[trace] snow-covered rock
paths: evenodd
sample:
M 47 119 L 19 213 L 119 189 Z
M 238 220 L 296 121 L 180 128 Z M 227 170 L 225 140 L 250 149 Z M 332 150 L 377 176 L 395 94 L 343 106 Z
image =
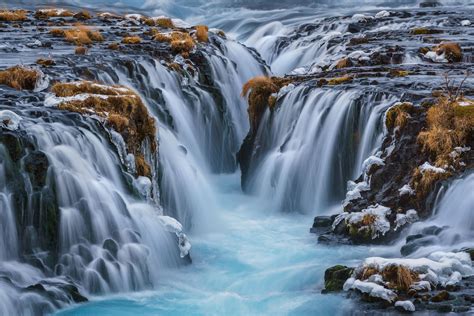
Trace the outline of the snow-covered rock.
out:
M 333 224 L 333 229 L 343 220 L 349 225 L 357 226 L 361 230 L 368 228 L 372 234 L 372 240 L 378 237 L 381 235 L 385 235 L 390 229 L 390 223 L 386 216 L 391 213 L 391 209 L 381 205 L 374 205 L 365 209 L 360 212 L 349 213 L 345 212 L 337 216 Z M 363 223 L 366 216 L 371 216 L 373 218 L 370 224 L 365 225 Z
M 418 215 L 416 211 L 417 210 L 410 209 L 404 214 L 397 214 L 396 217 L 396 222 L 395 220 L 396 225 L 395 230 L 396 230 L 401 227 L 414 222 L 418 220 Z
M 463 20 L 460 22 L 461 26 L 469 26 L 471 25 L 471 21 L 469 20 Z
M 13 131 L 13 130 L 17 130 L 19 126 L 19 124 L 22 118 L 20 116 L 13 112 L 9 110 L 3 110 L 1 111 L 0 112 L 0 127 L 3 128 Z
M 380 285 L 375 283 L 358 280 L 353 278 L 349 278 L 345 283 L 343 288 L 345 291 L 352 290 L 357 290 L 363 293 L 367 293 L 372 297 L 376 297 L 385 300 L 389 302 L 393 302 L 397 298 L 397 294 L 391 290 L 388 289 Z
M 385 10 L 378 12 L 375 16 L 376 19 L 387 17 L 388 17 L 390 16 L 390 12 L 389 12 Z
M 399 301 L 395 302 L 395 307 L 399 307 L 406 311 L 411 312 L 417 311 L 414 305 L 411 301 L 407 300 L 405 301 Z
M 433 51 L 430 51 L 425 54 L 425 58 L 429 59 L 434 62 L 437 63 L 448 63 L 448 61 L 444 53 L 439 55 L 435 52 Z

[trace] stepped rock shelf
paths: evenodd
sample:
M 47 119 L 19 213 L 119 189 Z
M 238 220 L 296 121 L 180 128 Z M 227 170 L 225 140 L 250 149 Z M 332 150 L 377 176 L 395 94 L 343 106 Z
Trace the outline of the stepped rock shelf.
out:
M 281 56 L 296 48 L 318 46 L 318 57 L 295 67 L 268 66 L 258 51 L 227 38 L 224 31 L 161 16 L 125 15 L 68 9 L 0 9 L 0 297 L 5 300 L 1 313 L 48 314 L 98 295 L 157 289 L 164 270 L 191 265 L 191 243 L 184 232 L 201 224 L 195 209 L 207 209 L 205 176 L 240 171 L 242 191 L 270 200 L 274 211 L 329 215 L 315 217 L 311 232 L 322 247 L 355 246 L 386 246 L 397 251 L 386 258 L 369 256 L 357 264 L 328 267 L 324 276 L 324 295 L 346 295 L 361 309 L 376 313 L 426 311 L 472 313 L 474 298 L 474 228 L 472 224 L 474 171 L 474 28 L 470 23 L 474 10 L 455 7 L 444 8 L 436 1 L 424 1 L 420 8 L 386 10 L 323 18 L 296 26 L 292 32 L 279 36 L 274 45 L 274 56 Z M 284 75 L 272 74 L 272 69 L 284 69 Z

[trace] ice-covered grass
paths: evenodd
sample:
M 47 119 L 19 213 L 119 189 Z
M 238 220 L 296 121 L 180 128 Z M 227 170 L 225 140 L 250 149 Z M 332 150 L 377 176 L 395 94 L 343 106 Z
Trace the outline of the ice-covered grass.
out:
M 474 271 L 472 265 L 472 261 L 469 254 L 464 252 L 444 252 L 438 251 L 432 253 L 426 257 L 416 258 L 391 258 L 371 257 L 364 260 L 355 270 L 353 277 L 347 280 L 344 286 L 344 291 L 355 290 L 386 301 L 393 303 L 400 292 L 405 292 L 410 289 L 421 290 L 430 290 L 437 287 L 442 288 L 459 284 L 463 277 L 473 275 Z M 373 275 L 379 275 L 383 278 L 374 279 Z M 410 304 L 403 303 L 404 307 L 411 308 Z

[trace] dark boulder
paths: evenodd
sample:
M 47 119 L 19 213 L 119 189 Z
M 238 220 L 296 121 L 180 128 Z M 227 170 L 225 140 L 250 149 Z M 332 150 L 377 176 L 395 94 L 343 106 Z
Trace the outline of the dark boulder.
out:
M 335 292 L 343 290 L 343 286 L 346 280 L 350 278 L 355 268 L 350 268 L 346 266 L 336 265 L 326 270 L 324 278 L 325 282 L 325 288 L 322 292 L 324 293 Z

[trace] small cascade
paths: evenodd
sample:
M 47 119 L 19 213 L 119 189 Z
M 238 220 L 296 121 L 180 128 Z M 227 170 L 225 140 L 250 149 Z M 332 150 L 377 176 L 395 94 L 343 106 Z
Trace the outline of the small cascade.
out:
M 427 221 L 414 224 L 407 233 L 407 244 L 402 247 L 402 251 L 410 250 L 410 256 L 417 257 L 424 256 L 436 251 L 449 251 L 454 248 L 459 250 L 473 247 L 474 233 L 474 221 L 472 215 L 474 208 L 474 197 L 472 193 L 474 186 L 474 174 L 471 172 L 455 180 L 448 184 L 439 191 L 437 199 L 433 208 L 433 218 Z
M 255 142 L 256 149 L 252 157 L 251 165 L 244 185 L 248 191 L 259 196 L 273 197 L 273 209 L 308 213 L 319 212 L 338 203 L 343 199 L 347 181 L 354 178 L 360 173 L 363 160 L 370 156 L 380 144 L 383 133 L 382 119 L 384 111 L 395 101 L 395 97 L 377 91 L 364 94 L 354 90 L 333 90 L 313 89 L 303 86 L 299 86 L 279 99 L 277 107 L 274 113 L 267 111 L 260 125 Z

